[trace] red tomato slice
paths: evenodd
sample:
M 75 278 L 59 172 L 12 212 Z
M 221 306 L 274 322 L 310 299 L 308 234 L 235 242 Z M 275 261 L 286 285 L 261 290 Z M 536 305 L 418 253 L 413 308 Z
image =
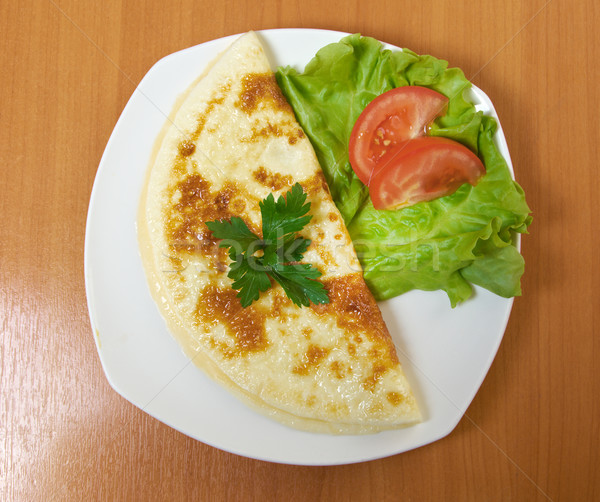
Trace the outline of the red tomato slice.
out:
M 357 120 L 353 128 L 349 142 L 349 160 L 354 171 L 362 182 L 369 185 L 375 165 L 384 155 L 402 142 L 425 134 L 427 126 L 437 117 L 445 114 L 448 100 L 445 96 L 428 88 L 417 86 L 405 86 L 393 89 L 382 94 L 369 103 Z
M 424 201 L 429 201 L 453 193 L 466 182 L 474 186 L 485 173 L 485 168 L 482 162 L 471 150 L 459 143 L 446 138 L 426 136 L 407 141 L 405 144 L 397 145 L 396 149 L 381 159 L 377 171 L 370 184 L 370 196 L 375 209 L 395 209 L 412 205 Z

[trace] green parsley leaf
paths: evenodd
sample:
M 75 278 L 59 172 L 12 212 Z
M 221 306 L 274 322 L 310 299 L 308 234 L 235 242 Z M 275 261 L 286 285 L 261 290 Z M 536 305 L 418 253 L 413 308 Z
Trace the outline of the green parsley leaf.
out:
M 330 302 L 327 293 L 322 284 L 315 281 L 321 274 L 317 269 L 312 268 L 310 264 L 292 264 L 286 265 L 276 264 L 273 268 L 271 272 L 272 277 L 280 284 L 290 299 L 297 305 L 309 306 L 311 301 L 316 304 Z M 322 287 L 316 288 L 311 286 L 316 283 Z
M 241 303 L 244 307 L 250 305 L 253 301 L 258 300 L 260 293 L 265 291 L 271 287 L 271 281 L 266 273 L 252 263 L 256 259 L 252 256 L 247 257 L 242 253 L 239 253 L 229 269 L 228 277 L 234 280 L 232 287 L 241 292 L 236 296 L 240 297 Z
M 228 221 L 225 220 L 205 223 L 215 238 L 222 240 L 219 247 L 230 247 L 237 245 L 241 248 L 240 252 L 261 239 L 249 230 L 245 222 L 240 217 L 233 217 Z
M 311 204 L 306 202 L 307 197 L 300 184 L 296 183 L 286 195 L 277 199 L 271 194 L 259 204 L 262 221 L 262 238 L 253 233 L 241 218 L 236 217 L 226 220 L 205 222 L 215 238 L 221 239 L 220 246 L 229 248 L 229 255 L 232 261 L 228 275 L 234 281 L 232 287 L 239 291 L 238 296 L 243 307 L 247 307 L 272 285 L 272 279 L 280 284 L 289 298 L 298 306 L 309 306 L 311 301 L 316 304 L 329 303 L 327 293 L 322 283 L 316 280 L 322 273 L 310 264 L 299 264 L 311 241 L 296 234 L 313 218 L 308 213 Z
M 276 202 L 272 193 L 259 204 L 261 210 L 263 234 L 263 239 L 268 242 L 280 238 L 293 232 L 299 232 L 313 218 L 307 214 L 310 208 L 310 203 L 305 203 L 307 196 L 304 192 L 300 184 L 296 183 L 286 195 L 286 197 L 280 196 Z

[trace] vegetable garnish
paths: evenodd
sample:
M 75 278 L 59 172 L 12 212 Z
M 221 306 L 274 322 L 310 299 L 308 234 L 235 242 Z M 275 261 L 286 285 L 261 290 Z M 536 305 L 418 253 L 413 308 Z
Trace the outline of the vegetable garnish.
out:
M 421 136 L 407 141 L 403 144 L 399 144 L 380 159 L 375 168 L 375 172 L 370 182 L 370 195 L 374 209 L 396 209 L 413 205 L 419 202 L 428 201 L 453 194 L 462 185 L 466 183 L 476 186 L 481 177 L 485 174 L 485 167 L 479 158 L 467 148 L 458 142 L 442 137 Z
M 311 203 L 306 203 L 307 194 L 297 182 L 285 196 L 280 196 L 276 201 L 272 193 L 259 203 L 262 220 L 262 238 L 253 233 L 241 218 L 233 217 L 229 220 L 212 221 L 205 223 L 216 239 L 221 239 L 220 247 L 229 248 L 229 255 L 232 261 L 228 275 L 234 281 L 232 287 L 237 290 L 242 306 L 246 307 L 259 298 L 260 294 L 271 287 L 271 279 L 279 283 L 293 303 L 299 306 L 309 306 L 311 302 L 315 304 L 330 303 L 323 284 L 315 279 L 321 276 L 321 272 L 310 264 L 300 263 L 311 241 L 296 234 L 313 218 L 308 213 Z
M 363 267 L 365 280 L 377 300 L 385 300 L 414 289 L 446 291 L 453 307 L 473 295 L 473 285 L 479 285 L 501 296 L 509 297 L 521 294 L 520 281 L 524 268 L 524 261 L 516 246 L 516 233 L 526 233 L 531 220 L 530 211 L 522 189 L 512 178 L 506 162 L 495 145 L 494 136 L 497 126 L 495 120 L 479 111 L 465 97 L 470 84 L 459 68 L 448 68 L 447 62 L 427 55 L 419 55 L 409 50 L 386 50 L 377 40 L 355 34 L 322 48 L 301 73 L 290 67 L 277 69 L 277 80 L 316 151 L 333 198 L 343 217 Z M 450 195 L 396 210 L 376 210 L 369 196 L 370 190 L 353 170 L 348 157 L 348 145 L 353 127 L 362 111 L 376 98 L 391 89 L 407 86 L 426 87 L 448 97 L 447 111 L 430 125 L 427 135 L 449 138 L 461 143 L 482 160 L 487 172 L 474 187 L 467 183 Z
M 349 161 L 358 178 L 366 185 L 370 185 L 377 165 L 384 157 L 400 145 L 408 140 L 425 134 L 427 128 L 435 118 L 446 113 L 448 98 L 440 93 L 425 87 L 417 86 L 406 86 L 395 88 L 383 93 L 371 101 L 361 113 L 355 123 L 349 141 Z
M 427 136 L 428 130 L 435 119 L 445 115 L 448 102 L 447 97 L 429 88 L 411 85 L 391 89 L 378 96 L 366 106 L 353 126 L 349 141 L 349 161 L 357 177 L 369 187 L 370 197 L 375 209 L 397 209 L 453 194 L 460 186 L 467 182 L 474 186 L 485 173 L 485 167 L 479 158 L 463 144 L 447 138 Z

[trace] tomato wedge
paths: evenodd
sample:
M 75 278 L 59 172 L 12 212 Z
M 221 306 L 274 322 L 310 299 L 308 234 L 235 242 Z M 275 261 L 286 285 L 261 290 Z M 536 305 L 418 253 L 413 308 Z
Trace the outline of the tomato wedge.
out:
M 446 113 L 448 98 L 441 94 L 426 87 L 414 86 L 405 86 L 393 89 L 382 94 L 369 103 L 357 120 L 353 128 L 349 142 L 349 158 L 352 168 L 362 182 L 369 186 L 373 173 L 373 169 L 380 159 L 399 144 L 409 139 L 425 135 L 427 126 L 437 117 Z
M 459 143 L 452 140 L 440 137 L 422 136 L 398 145 L 379 161 L 376 172 L 369 186 L 372 203 L 376 209 L 396 209 L 412 205 L 424 201 L 429 201 L 453 193 L 464 183 L 469 183 L 474 186 L 485 173 L 485 168 L 482 162 L 471 150 Z

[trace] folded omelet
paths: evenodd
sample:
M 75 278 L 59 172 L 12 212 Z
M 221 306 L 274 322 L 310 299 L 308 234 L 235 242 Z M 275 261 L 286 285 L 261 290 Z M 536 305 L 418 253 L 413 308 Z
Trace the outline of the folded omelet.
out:
M 368 433 L 412 424 L 420 420 L 419 411 L 377 304 L 366 285 L 350 238 L 329 191 L 314 151 L 277 84 L 259 38 L 252 31 L 240 37 L 212 63 L 206 71 L 180 99 L 156 143 L 140 204 L 138 231 L 141 255 L 152 294 L 172 334 L 195 364 L 248 405 L 282 423 L 305 430 L 330 433 Z M 204 223 L 238 216 L 259 236 L 261 231 L 260 202 L 273 192 L 276 197 L 287 192 L 298 181 L 308 196 L 312 219 L 299 234 L 312 241 L 302 260 L 319 269 L 330 303 L 297 307 L 276 283 L 248 307 L 242 307 L 228 274 L 230 259 Z

